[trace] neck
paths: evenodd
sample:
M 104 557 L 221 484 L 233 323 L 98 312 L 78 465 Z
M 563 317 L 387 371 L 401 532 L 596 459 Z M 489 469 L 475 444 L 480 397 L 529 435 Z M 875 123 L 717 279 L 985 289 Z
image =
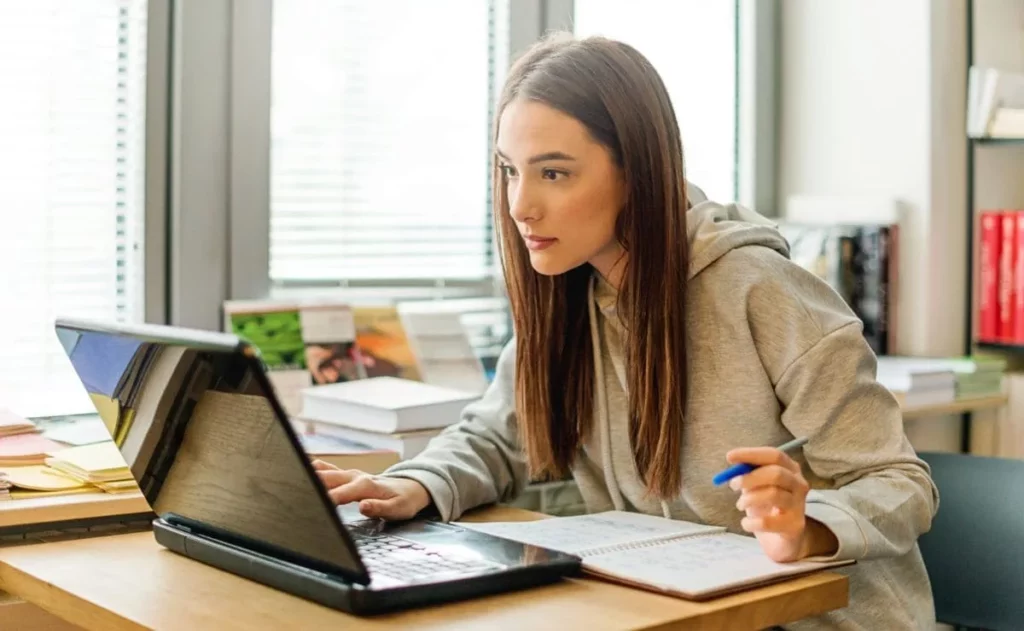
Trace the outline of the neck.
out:
M 600 274 L 603 279 L 617 291 L 620 289 L 623 276 L 625 272 L 627 260 L 626 253 L 618 243 L 612 243 L 590 261 L 591 266 Z

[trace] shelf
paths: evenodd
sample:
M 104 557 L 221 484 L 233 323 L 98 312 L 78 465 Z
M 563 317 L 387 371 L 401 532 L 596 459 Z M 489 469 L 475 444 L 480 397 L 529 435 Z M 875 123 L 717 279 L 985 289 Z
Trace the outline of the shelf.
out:
M 1024 345 L 1011 343 L 987 342 L 976 342 L 975 346 L 979 350 L 985 350 L 1016 353 L 1024 353 Z
M 947 403 L 925 406 L 907 407 L 902 409 L 904 419 L 910 419 L 934 416 L 954 415 L 1002 407 L 1007 401 L 1008 397 L 1004 395 L 966 398 Z
M 1024 146 L 1024 138 L 994 138 L 986 137 L 984 138 L 969 138 L 969 141 L 974 144 L 989 145 L 1020 145 Z

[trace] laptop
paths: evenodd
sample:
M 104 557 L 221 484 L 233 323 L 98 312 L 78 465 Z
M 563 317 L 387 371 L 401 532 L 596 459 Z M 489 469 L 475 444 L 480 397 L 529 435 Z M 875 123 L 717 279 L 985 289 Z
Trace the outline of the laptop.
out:
M 157 542 L 170 551 L 333 608 L 360 615 L 388 612 L 546 584 L 581 572 L 579 557 L 468 530 L 427 515 L 396 523 L 364 518 L 352 506 L 336 507 L 330 499 L 273 391 L 258 350 L 234 335 L 155 325 L 127 325 L 60 319 L 55 331 L 70 361 L 154 513 L 153 530 Z

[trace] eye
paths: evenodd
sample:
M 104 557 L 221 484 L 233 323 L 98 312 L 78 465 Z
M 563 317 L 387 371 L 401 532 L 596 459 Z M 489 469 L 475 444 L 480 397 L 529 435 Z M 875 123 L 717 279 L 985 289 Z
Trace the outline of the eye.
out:
M 565 172 L 550 168 L 544 168 L 541 172 L 542 178 L 548 180 L 552 181 L 556 181 L 560 178 L 563 178 L 567 176 Z
M 499 165 L 499 169 L 505 177 L 510 179 L 516 177 L 517 173 L 514 167 L 510 165 L 506 164 Z

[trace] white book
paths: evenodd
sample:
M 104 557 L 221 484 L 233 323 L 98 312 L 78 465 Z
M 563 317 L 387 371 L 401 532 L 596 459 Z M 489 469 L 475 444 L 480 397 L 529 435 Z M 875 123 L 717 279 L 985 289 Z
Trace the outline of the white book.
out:
M 397 433 L 381 433 L 331 424 L 310 422 L 309 426 L 313 434 L 350 441 L 366 445 L 372 448 L 396 452 L 402 460 L 410 459 L 423 451 L 432 439 L 440 433 L 442 429 L 430 429 Z
M 513 540 L 580 556 L 584 572 L 643 589 L 691 600 L 703 600 L 796 576 L 852 563 L 848 561 L 805 560 L 786 563 L 775 562 L 766 555 L 755 538 L 726 532 L 724 528 L 623 511 L 610 511 L 589 515 L 545 519 L 529 522 L 456 522 L 459 526 Z
M 303 390 L 303 404 L 301 417 L 307 420 L 382 433 L 404 432 L 445 427 L 459 421 L 464 407 L 480 397 L 476 394 L 395 377 L 376 377 L 307 388 Z

